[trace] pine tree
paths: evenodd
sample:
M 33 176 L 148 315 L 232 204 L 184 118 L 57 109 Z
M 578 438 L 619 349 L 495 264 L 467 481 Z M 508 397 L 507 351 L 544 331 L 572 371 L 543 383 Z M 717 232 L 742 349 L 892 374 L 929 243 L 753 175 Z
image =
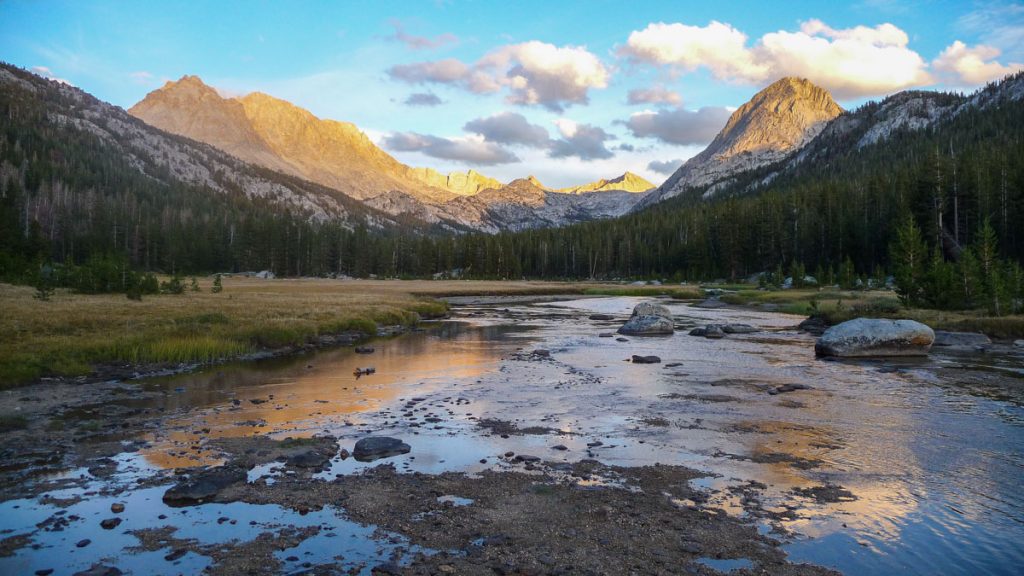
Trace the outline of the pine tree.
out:
M 897 295 L 902 303 L 908 307 L 915 307 L 922 304 L 926 265 L 927 251 L 921 232 L 912 215 L 907 214 L 896 231 L 896 239 L 890 247 L 890 255 L 893 264 Z

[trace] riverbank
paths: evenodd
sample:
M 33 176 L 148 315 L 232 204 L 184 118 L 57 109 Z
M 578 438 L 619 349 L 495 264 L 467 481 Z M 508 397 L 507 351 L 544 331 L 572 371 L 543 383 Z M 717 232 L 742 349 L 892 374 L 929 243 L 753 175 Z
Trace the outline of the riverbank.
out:
M 35 300 L 33 288 L 0 284 L 0 331 L 5 345 L 0 352 L 0 389 L 27 384 L 43 378 L 72 378 L 81 383 L 162 374 L 230 360 L 280 355 L 322 346 L 349 345 L 377 335 L 381 327 L 392 333 L 416 325 L 420 320 L 444 317 L 448 306 L 439 297 L 475 295 L 548 295 L 552 294 L 663 295 L 696 298 L 701 294 L 694 288 L 585 283 L 474 281 L 400 281 L 297 279 L 267 280 L 233 277 L 223 279 L 224 291 L 211 293 L 212 279 L 199 280 L 199 291 L 175 295 L 146 296 L 142 301 L 132 301 L 119 294 L 83 295 L 60 290 L 47 301 Z
M 808 316 L 815 315 L 824 319 L 830 326 L 858 317 L 909 319 L 921 322 L 936 330 L 983 333 L 994 339 L 1009 340 L 1024 338 L 1024 315 L 988 316 L 979 311 L 948 311 L 902 307 L 894 292 L 887 290 L 855 291 L 851 290 L 804 288 L 784 290 L 759 290 L 753 285 L 747 287 L 737 286 L 720 297 L 723 302 L 734 305 Z

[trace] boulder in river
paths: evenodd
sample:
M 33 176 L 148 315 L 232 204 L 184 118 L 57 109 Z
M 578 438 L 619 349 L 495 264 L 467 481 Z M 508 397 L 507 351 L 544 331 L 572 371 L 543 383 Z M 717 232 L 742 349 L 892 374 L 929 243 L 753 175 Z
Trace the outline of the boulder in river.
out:
M 170 506 L 186 506 L 200 503 L 211 500 L 222 490 L 234 484 L 247 481 L 247 470 L 233 466 L 221 466 L 202 471 L 168 489 L 163 496 L 164 503 Z
M 644 356 L 638 355 L 633 355 L 631 359 L 632 363 L 639 364 L 651 364 L 660 363 L 661 361 L 660 357 L 653 355 Z
M 621 334 L 636 335 L 640 336 L 647 335 L 659 335 L 672 334 L 674 330 L 674 325 L 671 313 L 666 306 L 647 302 L 643 302 L 635 306 L 631 318 L 617 331 Z
M 357 461 L 364 462 L 368 462 L 397 455 L 409 453 L 412 449 L 409 445 L 396 438 L 380 436 L 371 436 L 359 440 L 355 445 L 353 452 L 353 456 Z
M 855 357 L 888 356 L 920 356 L 927 355 L 935 339 L 935 334 L 931 328 L 919 322 L 911 320 L 899 320 L 858 318 L 834 326 L 826 330 L 815 345 L 816 354 L 820 356 Z
M 745 324 L 727 324 L 721 329 L 727 334 L 745 334 L 754 333 L 758 331 L 755 327 Z
M 710 324 L 705 327 L 704 337 L 710 339 L 719 339 L 724 338 L 726 333 L 721 325 L 715 324 Z

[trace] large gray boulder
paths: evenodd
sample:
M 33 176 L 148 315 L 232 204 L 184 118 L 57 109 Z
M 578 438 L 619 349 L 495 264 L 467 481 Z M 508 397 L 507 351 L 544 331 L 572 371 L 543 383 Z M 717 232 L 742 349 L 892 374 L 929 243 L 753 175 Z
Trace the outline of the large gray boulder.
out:
M 855 357 L 888 356 L 920 356 L 927 355 L 935 339 L 935 334 L 931 328 L 919 322 L 908 320 L 899 320 L 858 318 L 828 328 L 818 340 L 815 346 L 816 354 L 820 356 Z
M 635 335 L 639 336 L 672 334 L 674 330 L 674 322 L 670 311 L 665 306 L 648 302 L 643 302 L 636 305 L 630 318 L 618 331 L 621 334 Z

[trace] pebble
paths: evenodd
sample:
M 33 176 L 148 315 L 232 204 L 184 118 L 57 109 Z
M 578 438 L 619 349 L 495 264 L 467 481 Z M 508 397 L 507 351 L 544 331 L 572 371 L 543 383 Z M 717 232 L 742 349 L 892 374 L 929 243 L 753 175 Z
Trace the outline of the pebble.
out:
M 116 513 L 117 514 L 122 513 L 125 509 L 125 505 L 122 503 L 113 503 L 110 508 L 112 513 Z
M 115 528 L 122 522 L 121 518 L 114 517 L 102 520 L 100 524 L 103 529 L 107 530 L 111 530 Z
M 91 540 L 87 539 L 84 539 L 77 542 L 76 545 L 77 548 L 83 548 L 91 544 Z

